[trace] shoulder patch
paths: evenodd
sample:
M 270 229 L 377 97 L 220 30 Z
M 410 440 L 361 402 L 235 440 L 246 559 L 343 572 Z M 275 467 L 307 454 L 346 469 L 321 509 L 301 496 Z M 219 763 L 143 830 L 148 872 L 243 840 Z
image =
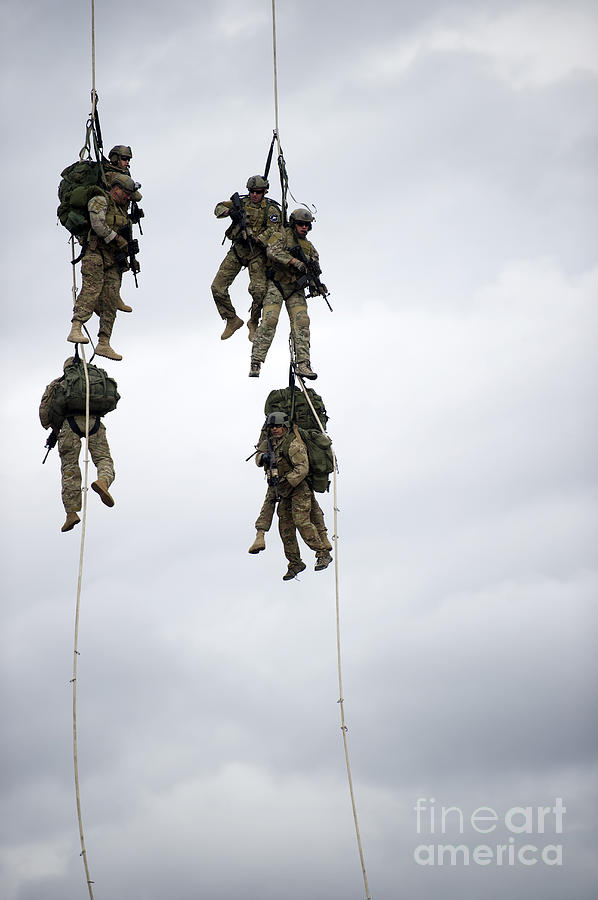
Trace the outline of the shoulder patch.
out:
M 269 215 L 269 220 L 274 223 L 279 222 L 280 220 L 278 213 L 274 212 Z

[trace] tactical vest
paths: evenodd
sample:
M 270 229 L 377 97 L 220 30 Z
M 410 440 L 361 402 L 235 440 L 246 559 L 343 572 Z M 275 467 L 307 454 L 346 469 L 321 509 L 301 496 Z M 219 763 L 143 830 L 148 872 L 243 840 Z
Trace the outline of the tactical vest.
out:
M 273 279 L 274 283 L 280 282 L 284 287 L 295 286 L 297 279 L 297 270 L 287 266 L 274 260 L 269 259 L 268 263 L 273 269 Z M 307 239 L 298 237 L 291 228 L 286 228 L 282 231 L 284 238 L 284 249 L 290 252 L 294 246 L 299 245 L 308 260 L 312 261 L 315 248 Z M 270 240 L 276 239 L 276 234 Z M 287 290 L 282 292 L 287 295 Z
M 282 215 L 280 207 L 276 201 L 269 199 L 263 199 L 258 206 L 250 202 L 249 195 L 241 195 L 240 197 L 247 220 L 248 225 L 254 237 L 258 236 L 270 227 L 280 227 L 282 223 Z M 225 233 L 226 237 L 234 242 L 242 242 L 241 229 L 236 223 L 232 223 L 227 229 Z M 274 214 L 277 218 L 277 222 L 273 222 L 271 218 Z
M 106 213 L 106 223 L 111 229 L 117 232 L 129 223 L 129 218 L 125 210 L 122 209 L 116 202 L 110 194 L 104 192 L 108 202 L 108 205 Z
M 291 461 L 289 452 L 291 444 L 297 438 L 291 429 L 285 436 L 281 444 L 275 450 L 279 475 L 281 478 L 285 476 L 293 469 L 293 465 Z

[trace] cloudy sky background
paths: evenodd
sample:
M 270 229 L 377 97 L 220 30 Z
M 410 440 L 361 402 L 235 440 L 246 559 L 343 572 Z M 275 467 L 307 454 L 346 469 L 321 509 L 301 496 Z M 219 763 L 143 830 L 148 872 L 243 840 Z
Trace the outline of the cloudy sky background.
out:
M 278 0 L 280 133 L 295 198 L 317 205 L 314 231 L 334 312 L 311 300 L 312 358 L 339 461 L 339 555 L 345 703 L 354 780 L 370 889 L 374 900 L 595 897 L 595 816 L 596 386 L 598 13 L 593 2 L 464 2 L 290 3 Z M 138 292 L 125 275 L 123 293 L 135 313 L 118 317 L 112 342 L 125 361 L 105 366 L 118 380 L 122 401 L 106 421 L 117 472 L 112 511 L 89 496 L 79 658 L 79 756 L 85 834 L 96 899 L 347 900 L 364 896 L 347 787 L 338 712 L 333 572 L 314 573 L 312 552 L 300 580 L 283 585 L 284 559 L 276 529 L 259 557 L 247 555 L 265 486 L 248 456 L 258 433 L 268 390 L 286 384 L 288 359 L 285 312 L 259 382 L 247 379 L 249 348 L 244 329 L 224 344 L 209 285 L 225 251 L 212 207 L 262 170 L 273 126 L 271 15 L 269 0 L 121 3 L 99 0 L 96 11 L 96 77 L 105 147 L 130 142 L 146 208 Z M 89 5 L 71 0 L 5 0 L 1 42 L 4 181 L 2 391 L 2 802 L 0 892 L 3 900 L 75 900 L 87 896 L 77 831 L 72 768 L 70 680 L 80 529 L 63 536 L 57 452 L 42 466 L 44 435 L 37 419 L 38 398 L 67 355 L 72 279 L 67 234 L 55 221 L 57 177 L 82 146 L 91 84 Z M 416 834 L 416 798 L 464 810 L 565 803 L 564 831 L 515 835 L 515 846 L 563 844 L 563 866 L 419 866 L 412 856 L 420 843 L 507 844 L 509 831 L 434 834 Z M 243 273 L 233 289 L 241 316 L 250 304 Z M 322 502 L 332 532 L 332 497 Z

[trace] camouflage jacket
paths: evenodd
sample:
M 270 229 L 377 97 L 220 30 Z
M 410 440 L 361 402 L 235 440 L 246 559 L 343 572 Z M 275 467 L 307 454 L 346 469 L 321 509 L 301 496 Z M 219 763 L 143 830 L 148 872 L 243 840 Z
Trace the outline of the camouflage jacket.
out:
M 314 271 L 319 275 L 321 271 L 319 263 L 319 254 L 311 242 L 304 238 L 299 238 L 293 227 L 287 227 L 280 232 L 271 235 L 266 248 L 267 259 L 273 269 L 273 280 L 279 282 L 282 286 L 289 287 L 294 286 L 299 273 L 297 268 L 290 261 L 295 258 L 292 252 L 293 248 L 299 246 L 309 261 L 313 263 Z
M 296 429 L 294 424 L 292 430 L 283 435 L 278 441 L 272 441 L 272 445 L 280 478 L 279 491 L 282 496 L 289 495 L 307 476 L 309 472 L 309 460 L 306 446 Z M 261 466 L 261 455 L 267 451 L 267 440 L 264 434 L 260 441 L 255 459 L 257 465 Z M 288 487 L 285 493 L 285 481 Z
M 258 205 L 251 202 L 247 195 L 240 197 L 247 221 L 249 237 L 264 249 L 271 235 L 277 233 L 282 228 L 282 220 L 280 208 L 271 198 L 264 197 Z M 245 244 L 241 233 L 242 229 L 234 222 L 227 228 L 226 235 L 234 243 Z M 214 213 L 217 218 L 225 218 L 233 206 L 232 200 L 219 202 L 215 208 Z

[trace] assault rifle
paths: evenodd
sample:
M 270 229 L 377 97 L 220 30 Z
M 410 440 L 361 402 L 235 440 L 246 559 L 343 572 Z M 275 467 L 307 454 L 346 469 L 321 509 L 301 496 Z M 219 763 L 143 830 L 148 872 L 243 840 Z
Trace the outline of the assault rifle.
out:
M 139 245 L 138 240 L 133 238 L 132 233 L 132 227 L 130 223 L 119 229 L 118 234 L 127 240 L 127 248 L 120 250 L 116 253 L 115 259 L 122 271 L 126 270 L 127 263 L 133 274 L 136 288 L 138 288 L 137 274 L 140 270 L 140 266 L 136 258 L 136 254 L 139 253 Z
M 140 221 L 145 215 L 143 209 L 139 207 L 136 201 L 132 201 L 131 206 L 129 213 L 129 217 L 132 223 L 139 225 L 140 234 L 143 234 Z
M 301 289 L 308 288 L 308 296 L 322 296 L 330 310 L 333 311 L 332 307 L 327 298 L 329 294 L 327 287 L 320 281 L 320 269 L 316 262 L 307 258 L 303 250 L 298 243 L 289 251 L 293 257 L 301 261 L 305 267 L 305 273 L 301 274 L 297 279 L 297 287 Z
M 250 252 L 253 253 L 254 249 L 254 245 L 250 233 L 249 235 L 247 217 L 239 193 L 235 192 L 231 197 L 231 201 L 233 205 L 231 212 L 231 217 L 233 221 L 241 230 L 242 239 L 247 242 Z
M 56 444 L 58 439 L 58 430 L 52 429 L 46 441 L 45 446 L 47 450 L 46 454 L 42 462 L 44 464 L 50 452 Z

